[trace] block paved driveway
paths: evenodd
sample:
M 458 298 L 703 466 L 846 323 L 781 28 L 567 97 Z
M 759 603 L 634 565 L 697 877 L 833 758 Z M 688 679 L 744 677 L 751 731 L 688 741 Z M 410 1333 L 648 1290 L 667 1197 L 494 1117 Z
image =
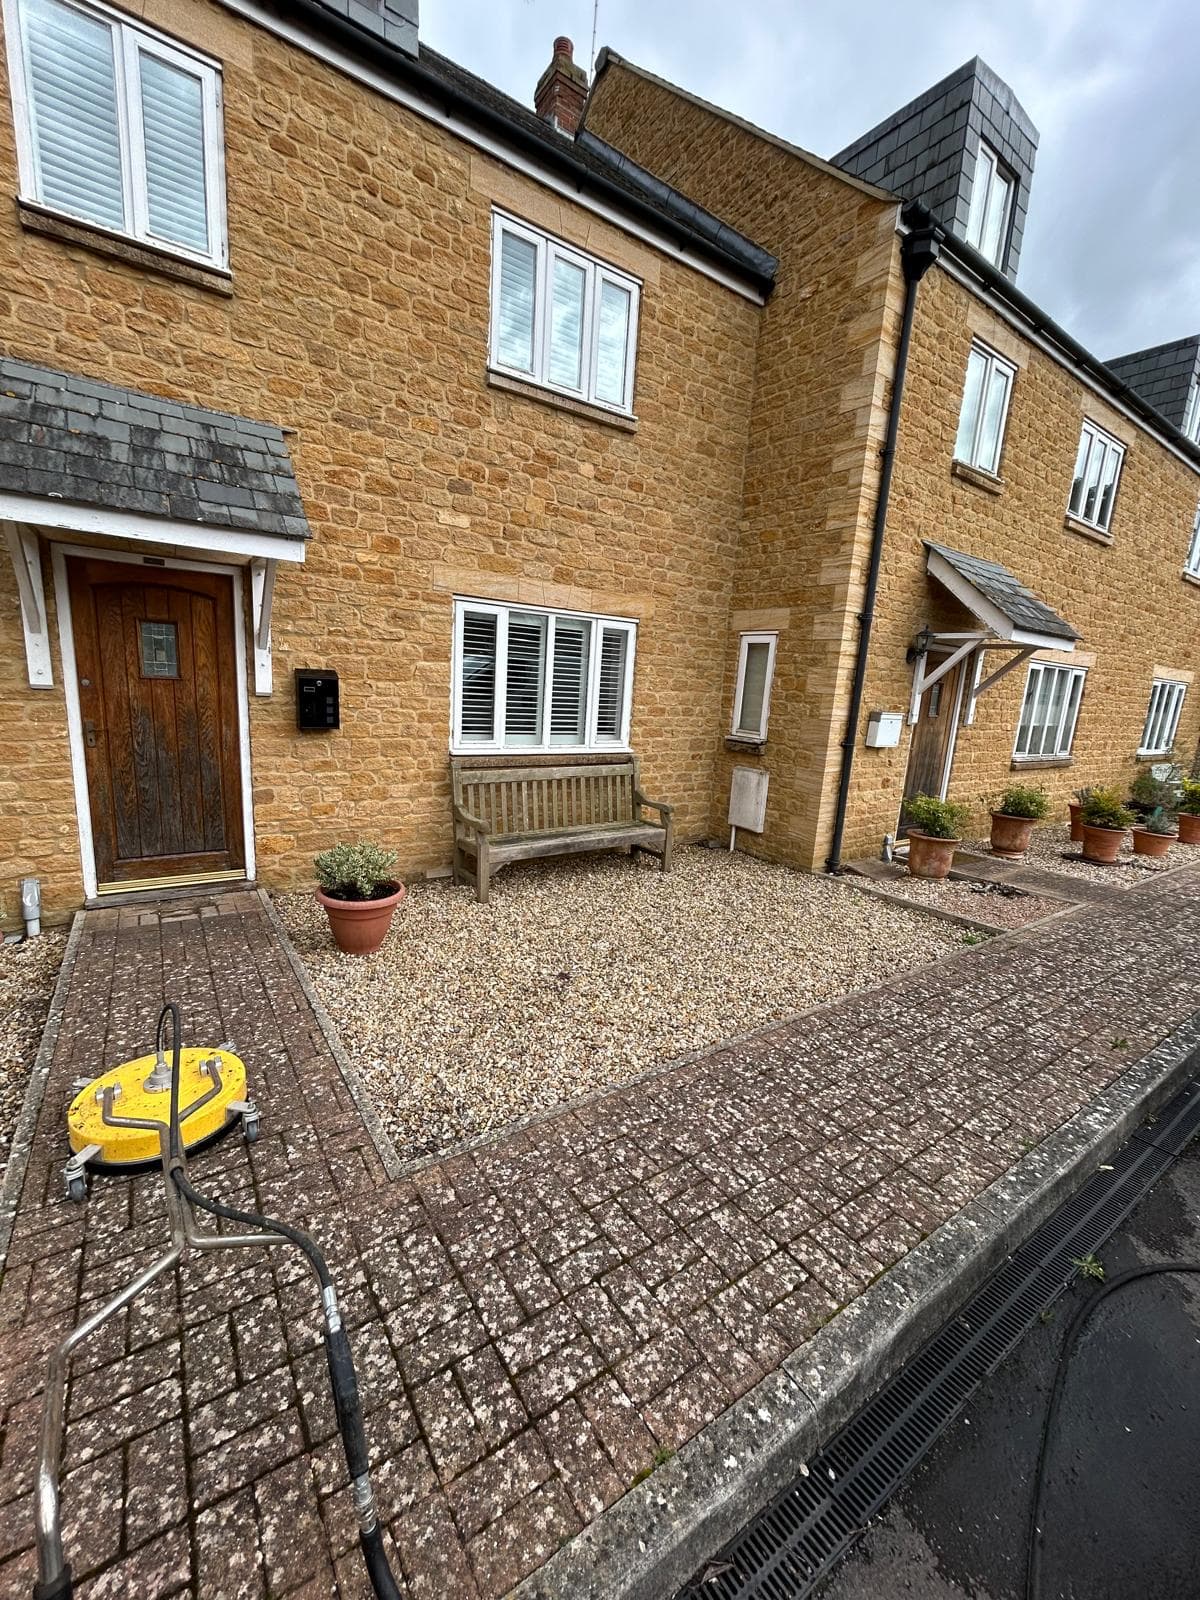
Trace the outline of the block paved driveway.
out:
M 226 895 L 197 911 L 88 913 L 0 1291 L 0 1596 L 28 1595 L 34 1579 L 31 1488 L 45 1354 L 65 1330 L 163 1245 L 159 1178 L 95 1181 L 85 1208 L 59 1198 L 70 1081 L 146 1050 L 164 991 L 181 1002 L 188 1042 L 235 1041 L 263 1111 L 263 1139 L 251 1149 L 231 1138 L 193 1161 L 199 1186 L 310 1226 L 326 1244 L 340 1287 L 366 1401 L 377 1488 L 408 1594 L 445 1600 L 502 1594 L 796 1348 L 840 1306 L 1195 1010 L 1200 989 L 1200 872 L 1191 870 L 993 948 L 982 947 L 556 1115 L 514 1134 L 390 1182 L 256 895 Z M 64 1531 L 83 1596 L 367 1595 L 325 1379 L 315 1294 L 292 1260 L 266 1253 L 189 1265 L 115 1322 L 77 1359 L 69 1392 Z

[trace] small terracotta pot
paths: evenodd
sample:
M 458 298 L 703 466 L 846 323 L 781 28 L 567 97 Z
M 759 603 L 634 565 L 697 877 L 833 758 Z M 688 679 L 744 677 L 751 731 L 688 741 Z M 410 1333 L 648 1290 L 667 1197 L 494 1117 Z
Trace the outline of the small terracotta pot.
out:
M 1158 834 L 1142 828 L 1134 827 L 1132 831 L 1133 849 L 1135 854 L 1159 858 L 1167 856 L 1170 844 L 1178 837 L 1174 834 Z
M 954 854 L 961 844 L 961 839 L 945 839 L 910 830 L 907 837 L 909 843 L 908 872 L 915 877 L 933 879 L 945 879 L 949 874 Z
M 1017 817 L 993 811 L 991 817 L 990 847 L 992 854 L 1009 860 L 1023 856 L 1028 850 L 1036 820 L 1032 818 Z
M 1127 830 L 1101 827 L 1083 823 L 1083 855 L 1086 860 L 1099 864 L 1112 864 L 1116 862 Z
M 1185 813 L 1181 812 L 1178 818 L 1178 836 L 1181 843 L 1196 845 L 1200 845 L 1200 814 Z
M 1069 802 L 1070 822 L 1070 838 L 1072 842 L 1082 842 L 1083 836 L 1083 824 L 1081 818 L 1081 802 Z
M 396 908 L 404 898 L 405 890 L 401 884 L 391 894 L 368 901 L 337 900 L 317 888 L 316 897 L 327 913 L 334 941 L 343 952 L 354 955 L 366 955 L 378 951 L 390 928 Z

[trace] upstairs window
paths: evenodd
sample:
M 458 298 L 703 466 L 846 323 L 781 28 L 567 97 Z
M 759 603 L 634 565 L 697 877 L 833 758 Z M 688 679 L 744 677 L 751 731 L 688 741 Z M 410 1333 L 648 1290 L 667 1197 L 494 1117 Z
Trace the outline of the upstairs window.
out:
M 495 369 L 583 401 L 628 414 L 632 409 L 639 289 L 637 281 L 523 223 L 497 213 L 493 217 L 490 361 Z
M 226 264 L 220 77 L 217 65 L 100 6 L 67 0 L 5 0 L 23 199 L 136 240 L 221 268 Z
M 1086 674 L 1084 669 L 1036 663 L 1030 665 L 1014 750 L 1015 757 L 1031 760 L 1049 760 L 1065 758 L 1070 755 Z
M 1124 456 L 1124 446 L 1091 422 L 1085 421 L 1082 428 L 1068 507 L 1071 515 L 1101 531 L 1108 531 Z
M 1174 744 L 1186 691 L 1186 683 L 1163 679 L 1154 679 L 1138 755 L 1143 757 L 1164 756 L 1170 752 Z
M 762 741 L 766 736 L 777 637 L 776 633 L 743 633 L 740 637 L 738 667 L 732 728 L 732 737 Z
M 1193 380 L 1190 387 L 1181 431 L 1194 443 L 1200 443 L 1200 382 Z
M 1015 182 L 1003 169 L 995 152 L 984 141 L 979 142 L 969 208 L 966 237 L 968 242 L 995 265 L 1002 266 L 1008 236 Z
M 636 626 L 631 620 L 555 612 L 469 600 L 455 601 L 452 746 L 457 750 L 496 751 L 516 748 L 534 751 L 628 748 Z
M 971 348 L 954 453 L 957 460 L 995 475 L 998 469 L 1009 402 L 1016 368 L 985 346 L 977 344 Z
M 1193 526 L 1192 534 L 1185 566 L 1185 572 L 1191 576 L 1200 577 L 1200 506 L 1198 506 Z

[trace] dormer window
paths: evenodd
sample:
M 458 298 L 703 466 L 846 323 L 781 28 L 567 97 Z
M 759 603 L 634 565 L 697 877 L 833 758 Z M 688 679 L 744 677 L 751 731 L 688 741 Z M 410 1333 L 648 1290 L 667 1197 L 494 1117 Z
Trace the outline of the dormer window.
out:
M 1200 381 L 1193 379 L 1190 387 L 1181 432 L 1194 443 L 1200 443 Z
M 209 266 L 225 268 L 226 256 L 220 74 L 217 64 L 100 5 L 64 0 L 4 0 L 23 201 Z
M 1004 170 L 996 153 L 984 141 L 979 142 L 969 208 L 966 241 L 998 267 L 1002 267 L 1007 244 L 1015 184 L 1013 178 Z

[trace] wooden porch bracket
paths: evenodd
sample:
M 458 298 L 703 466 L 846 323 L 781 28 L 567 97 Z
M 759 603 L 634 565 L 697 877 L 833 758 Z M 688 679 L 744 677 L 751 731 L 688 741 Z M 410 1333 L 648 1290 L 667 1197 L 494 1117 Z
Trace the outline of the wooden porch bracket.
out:
M 254 687 L 256 696 L 266 696 L 272 694 L 273 678 L 271 643 L 271 621 L 277 564 L 276 560 L 255 557 L 250 564 L 254 659 Z
M 32 688 L 53 688 L 53 671 L 39 547 L 37 535 L 27 528 L 7 520 L 0 523 L 13 565 L 20 604 L 29 684 Z

